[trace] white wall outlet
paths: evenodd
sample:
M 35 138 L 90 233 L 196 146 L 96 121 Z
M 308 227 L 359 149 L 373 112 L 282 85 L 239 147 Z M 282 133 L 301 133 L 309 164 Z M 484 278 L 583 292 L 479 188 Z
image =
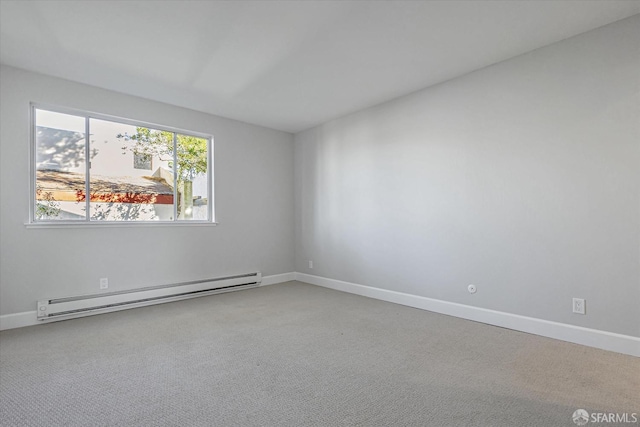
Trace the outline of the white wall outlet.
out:
M 573 298 L 573 313 L 581 314 L 585 314 L 586 312 L 586 303 L 584 299 L 578 298 Z
M 477 287 L 475 285 L 471 284 L 468 287 L 468 292 L 472 294 L 476 293 L 477 291 Z
M 100 289 L 108 289 L 108 278 L 100 278 L 99 282 L 100 286 Z
M 308 261 L 309 269 L 313 269 L 313 261 L 311 260 Z

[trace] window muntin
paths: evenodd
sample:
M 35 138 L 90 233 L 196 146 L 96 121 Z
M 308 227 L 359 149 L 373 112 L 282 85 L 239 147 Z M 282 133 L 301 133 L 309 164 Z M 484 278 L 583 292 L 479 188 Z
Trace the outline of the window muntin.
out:
M 211 222 L 213 218 L 211 198 L 211 153 L 212 145 L 211 138 L 186 132 L 157 129 L 143 124 L 87 114 L 71 114 L 33 107 L 35 168 L 32 222 L 62 223 L 84 221 L 93 223 L 132 222 Z M 85 133 L 89 135 L 89 144 L 86 143 Z M 138 168 L 142 162 L 147 169 Z

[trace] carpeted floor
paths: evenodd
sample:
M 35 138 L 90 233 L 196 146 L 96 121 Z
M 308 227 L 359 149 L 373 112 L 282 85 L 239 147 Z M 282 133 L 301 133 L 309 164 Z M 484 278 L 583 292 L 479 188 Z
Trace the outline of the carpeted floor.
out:
M 0 422 L 2 426 L 452 426 L 573 426 L 572 413 L 580 407 L 590 412 L 640 413 L 640 359 L 632 357 L 508 330 L 296 282 L 288 283 L 38 326 L 0 332 Z

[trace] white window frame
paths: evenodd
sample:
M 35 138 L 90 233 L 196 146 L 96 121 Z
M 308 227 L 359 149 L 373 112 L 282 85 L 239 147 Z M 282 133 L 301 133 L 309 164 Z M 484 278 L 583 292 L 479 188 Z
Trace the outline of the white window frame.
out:
M 72 228 L 99 227 L 171 226 L 203 226 L 218 225 L 215 221 L 214 182 L 214 166 L 213 162 L 214 140 L 212 135 L 199 132 L 166 126 L 99 113 L 89 112 L 81 110 L 32 102 L 29 109 L 30 115 L 29 194 L 29 220 L 25 225 L 29 228 L 47 228 L 68 227 Z M 177 152 L 175 145 L 177 141 L 176 135 L 180 134 L 202 138 L 207 140 L 208 214 L 207 220 L 178 220 L 176 213 L 177 207 L 177 188 L 174 184 L 174 219 L 170 221 L 142 220 L 128 221 L 100 220 L 90 220 L 90 160 L 90 142 L 89 125 L 90 119 L 95 119 L 116 122 L 133 126 L 149 128 L 155 130 L 171 132 L 174 134 L 174 165 L 176 164 Z M 85 159 L 86 175 L 85 190 L 86 215 L 84 220 L 37 220 L 35 215 L 36 185 L 37 180 L 36 159 L 36 113 L 37 109 L 53 112 L 78 116 L 85 119 Z M 177 170 L 174 166 L 174 183 L 176 178 Z

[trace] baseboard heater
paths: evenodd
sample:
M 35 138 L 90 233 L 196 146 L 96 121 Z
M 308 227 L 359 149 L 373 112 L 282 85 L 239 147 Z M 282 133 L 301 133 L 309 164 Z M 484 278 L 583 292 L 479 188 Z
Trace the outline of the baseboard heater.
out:
M 38 301 L 37 308 L 37 320 L 42 321 L 64 320 L 66 319 L 162 303 L 232 291 L 260 286 L 262 277 L 260 272 L 225 277 L 163 285 L 132 290 L 45 300 Z

